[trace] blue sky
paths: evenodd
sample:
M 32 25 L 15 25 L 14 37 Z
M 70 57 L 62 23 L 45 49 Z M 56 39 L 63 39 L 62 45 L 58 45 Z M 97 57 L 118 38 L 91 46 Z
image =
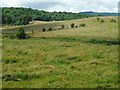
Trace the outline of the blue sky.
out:
M 74 12 L 78 13 L 76 12 L 89 11 L 104 12 L 118 12 L 118 4 L 119 0 L 2 0 L 2 6 L 5 7 L 30 7 L 36 9 L 50 11 L 50 12 L 57 11 L 61 11 Z

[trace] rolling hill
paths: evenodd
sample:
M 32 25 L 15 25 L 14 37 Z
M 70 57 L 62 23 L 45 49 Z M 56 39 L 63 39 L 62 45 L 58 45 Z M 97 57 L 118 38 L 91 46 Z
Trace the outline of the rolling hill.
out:
M 80 14 L 82 14 L 93 15 L 106 16 L 118 16 L 118 13 L 105 12 L 97 12 L 89 11 L 87 12 L 80 12 Z
M 26 33 L 32 37 L 24 40 L 20 40 L 16 38 L 11 38 L 10 33 L 15 33 L 15 32 L 19 26 L 3 26 L 3 33 L 9 33 L 7 37 L 3 34 L 3 38 L 2 42 L 3 44 L 2 57 L 2 76 L 2 81 L 3 79 L 2 86 L 4 88 L 59 88 L 94 88 L 98 89 L 111 88 L 118 88 L 118 46 L 120 43 L 118 43 L 118 23 L 109 21 L 112 19 L 117 19 L 117 17 L 98 17 L 105 22 L 102 23 L 95 17 L 91 18 L 88 18 L 72 20 L 60 21 L 45 22 L 35 21 L 28 25 L 22 25 Z M 70 27 L 71 23 L 75 23 L 75 27 L 73 28 Z M 60 25 L 65 25 L 65 29 L 60 29 Z M 79 26 L 84 23 L 86 25 L 83 27 Z M 44 33 L 41 28 L 45 28 L 46 30 Z M 52 27 L 52 31 L 47 31 L 47 30 Z M 35 30 L 32 34 L 31 30 Z

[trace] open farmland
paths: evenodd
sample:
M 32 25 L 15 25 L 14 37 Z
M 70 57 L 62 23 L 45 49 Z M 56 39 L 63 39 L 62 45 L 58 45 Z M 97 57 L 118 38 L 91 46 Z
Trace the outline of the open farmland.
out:
M 44 22 L 33 22 L 33 24 L 22 26 L 26 32 L 32 38 L 21 40 L 15 38 L 11 39 L 3 35 L 3 54 L 2 58 L 3 74 L 3 88 L 16 88 L 14 87 L 21 88 L 86 88 L 118 88 L 118 44 L 119 46 L 118 37 L 118 23 L 109 21 L 113 18 L 117 19 L 117 17 L 99 17 L 105 21 L 104 23 L 98 22 L 96 18 L 89 18 L 73 20 L 62 21 Z M 18 27 L 3 26 L 3 33 L 15 33 Z M 42 32 L 42 27 L 47 29 L 52 28 L 52 31 L 48 31 Z M 83 27 L 78 27 L 82 22 L 87 26 Z M 72 28 L 70 27 L 71 23 L 74 23 L 76 27 Z M 65 29 L 59 29 L 61 25 L 65 25 Z M 32 31 L 33 29 L 33 33 L 31 33 Z

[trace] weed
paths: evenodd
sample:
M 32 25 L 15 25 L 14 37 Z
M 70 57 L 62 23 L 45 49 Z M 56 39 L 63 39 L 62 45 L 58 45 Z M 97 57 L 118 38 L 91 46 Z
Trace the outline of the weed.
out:
M 3 62 L 7 64 L 12 63 L 16 63 L 18 61 L 14 58 L 3 58 L 2 61 Z

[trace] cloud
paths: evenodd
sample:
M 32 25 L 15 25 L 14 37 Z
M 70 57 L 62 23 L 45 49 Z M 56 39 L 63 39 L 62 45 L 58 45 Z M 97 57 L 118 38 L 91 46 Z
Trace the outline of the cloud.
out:
M 29 7 L 37 9 L 41 9 L 49 11 L 61 11 L 74 12 L 89 11 L 107 12 L 117 12 L 118 10 L 117 11 L 118 7 L 118 1 L 120 0 L 98 0 L 94 1 L 90 0 L 43 0 L 45 1 L 41 0 L 25 0 L 27 1 L 23 0 L 3 0 L 2 2 L 2 6 L 11 7 Z

